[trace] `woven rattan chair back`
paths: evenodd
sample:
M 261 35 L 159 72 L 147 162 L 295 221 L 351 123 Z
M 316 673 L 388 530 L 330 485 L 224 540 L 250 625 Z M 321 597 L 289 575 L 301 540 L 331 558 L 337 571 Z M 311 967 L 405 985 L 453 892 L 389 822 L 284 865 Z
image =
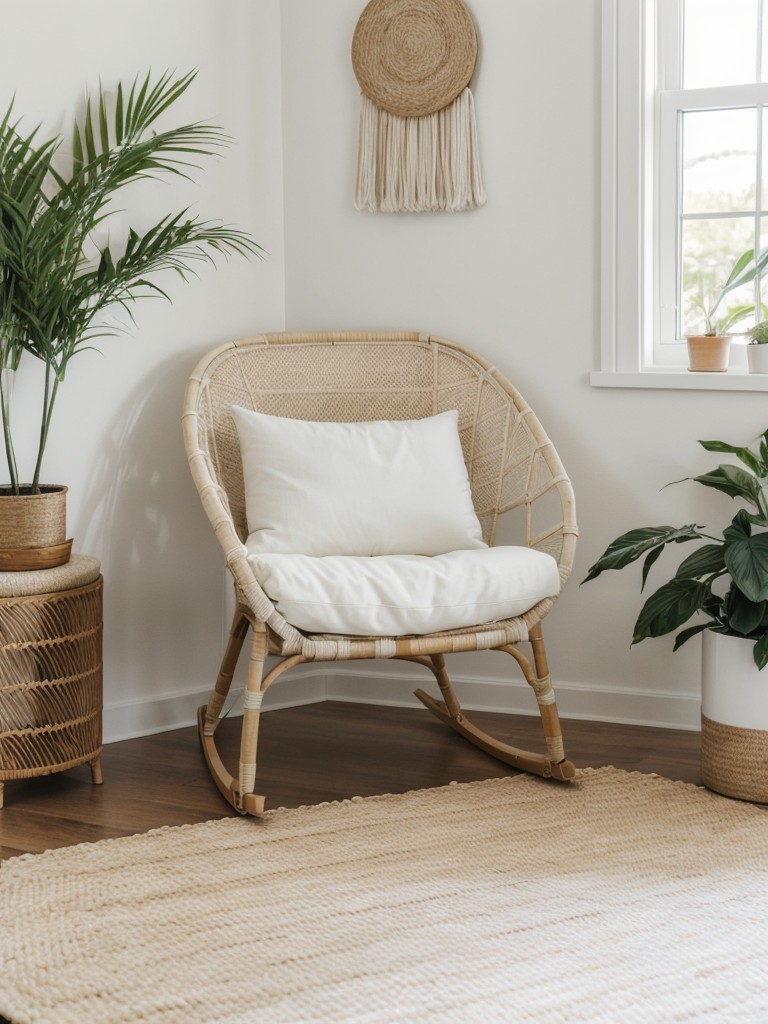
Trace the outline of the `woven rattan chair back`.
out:
M 540 697 L 554 709 L 539 623 L 557 598 L 546 598 L 519 619 L 398 642 L 305 635 L 284 620 L 254 578 L 242 547 L 247 535 L 242 468 L 238 438 L 231 411 L 233 405 L 289 418 L 340 422 L 423 418 L 447 410 L 458 410 L 460 436 L 475 508 L 487 543 L 521 543 L 552 555 L 558 563 L 562 587 L 571 572 L 577 532 L 573 493 L 558 454 L 530 407 L 504 376 L 475 352 L 439 337 L 410 333 L 337 333 L 267 334 L 227 344 L 206 356 L 190 378 L 185 399 L 184 434 L 192 474 L 235 579 L 240 604 L 222 674 L 200 724 L 203 743 L 212 738 L 233 666 L 248 623 L 265 633 L 265 646 L 296 661 L 369 657 L 421 657 L 436 673 L 450 714 L 459 706 L 435 665 L 445 651 L 497 648 L 513 653 Z M 512 644 L 529 639 L 540 645 L 535 667 L 528 670 Z M 239 809 L 254 809 L 254 802 L 245 800 L 245 787 L 227 775 L 230 801 Z M 569 777 L 552 769 L 563 757 L 556 743 L 541 773 Z M 452 713 L 450 724 L 457 728 L 462 716 Z M 504 759 L 519 763 L 518 751 Z M 494 753 L 500 757 L 497 741 L 490 741 Z M 269 685 L 259 677 L 260 694 Z M 205 754 L 216 776 L 209 749 Z
M 459 411 L 459 429 L 475 507 L 487 543 L 494 543 L 499 516 L 519 509 L 518 529 L 506 531 L 518 541 L 551 553 L 561 566 L 562 581 L 571 567 L 572 546 L 565 539 L 575 534 L 572 489 L 552 443 L 522 397 L 498 372 L 476 354 L 444 340 L 412 334 L 267 335 L 226 346 L 212 357 L 201 381 L 197 408 L 200 448 L 209 456 L 211 473 L 224 491 L 239 538 L 244 539 L 247 533 L 239 442 L 230 410 L 233 404 L 265 413 L 306 420 L 347 421 L 414 419 L 453 409 Z

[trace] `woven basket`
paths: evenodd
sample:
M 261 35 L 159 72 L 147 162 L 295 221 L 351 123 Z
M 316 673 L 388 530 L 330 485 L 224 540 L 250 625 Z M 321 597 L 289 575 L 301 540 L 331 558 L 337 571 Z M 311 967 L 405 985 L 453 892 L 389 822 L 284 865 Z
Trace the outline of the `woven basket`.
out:
M 14 571 L 52 568 L 66 563 L 70 557 L 72 541 L 66 541 L 66 499 L 67 487 L 60 485 L 42 485 L 39 493 L 31 495 L 29 485 L 21 490 L 28 492 L 17 495 L 10 493 L 9 487 L 0 488 L 0 570 Z
M 761 803 L 768 803 L 768 731 L 736 727 L 713 721 L 702 714 L 702 780 L 709 789 L 726 796 Z
M 102 581 L 100 575 L 95 581 L 74 589 L 16 597 L 0 597 L 0 780 L 26 778 L 58 771 L 99 758 L 102 742 Z

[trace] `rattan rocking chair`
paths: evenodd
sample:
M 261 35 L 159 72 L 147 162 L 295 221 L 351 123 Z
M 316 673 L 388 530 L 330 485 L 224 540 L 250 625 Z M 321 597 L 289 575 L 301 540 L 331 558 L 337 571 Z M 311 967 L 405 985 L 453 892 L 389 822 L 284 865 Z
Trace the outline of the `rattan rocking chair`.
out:
M 475 508 L 486 542 L 492 546 L 503 520 L 520 519 L 524 538 L 519 541 L 556 558 L 562 589 L 571 571 L 577 532 L 573 491 L 555 449 L 524 399 L 494 367 L 468 349 L 441 338 L 414 333 L 342 333 L 268 334 L 222 345 L 202 359 L 187 384 L 182 427 L 192 475 L 235 582 L 237 606 L 220 672 L 207 704 L 198 709 L 199 734 L 204 756 L 217 787 L 236 811 L 259 815 L 265 799 L 256 793 L 257 742 L 262 698 L 269 687 L 288 669 L 307 662 L 383 658 L 402 659 L 422 665 L 435 675 L 443 700 L 438 700 L 419 689 L 415 694 L 436 716 L 486 752 L 517 769 L 560 780 L 572 779 L 576 770 L 565 754 L 540 623 L 557 598 L 546 598 L 516 618 L 424 635 L 373 638 L 309 633 L 296 628 L 282 616 L 261 587 L 246 556 L 247 525 L 240 449 L 231 411 L 232 404 L 273 415 L 306 420 L 345 421 L 419 419 L 449 409 L 459 410 L 459 430 Z M 519 665 L 539 704 L 547 753 L 533 753 L 504 744 L 474 726 L 463 712 L 446 671 L 445 653 L 495 649 L 509 653 Z M 215 735 L 249 626 L 253 633 L 244 704 L 238 774 L 230 774 L 216 748 Z M 281 659 L 264 675 L 267 652 Z M 532 660 L 516 646 L 530 641 Z

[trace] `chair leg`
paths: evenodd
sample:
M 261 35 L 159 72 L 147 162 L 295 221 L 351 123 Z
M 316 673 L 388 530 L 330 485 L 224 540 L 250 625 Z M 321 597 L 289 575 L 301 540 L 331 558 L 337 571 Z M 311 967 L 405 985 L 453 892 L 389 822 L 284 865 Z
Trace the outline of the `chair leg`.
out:
M 216 682 L 207 704 L 198 708 L 198 732 L 206 763 L 217 787 L 228 802 L 241 813 L 247 813 L 241 794 L 248 792 L 251 798 L 248 802 L 251 807 L 259 803 L 252 791 L 255 778 L 255 754 L 258 729 L 258 708 L 254 720 L 253 709 L 247 706 L 255 700 L 249 693 L 256 692 L 259 704 L 262 669 L 266 650 L 266 634 L 264 626 L 254 626 L 251 661 L 249 667 L 241 749 L 241 763 L 238 780 L 228 771 L 217 751 L 214 734 L 219 724 L 221 711 L 230 689 L 234 673 L 250 623 L 239 606 L 234 616 L 227 646 Z M 263 798 L 260 807 L 249 813 L 258 813 L 263 807 Z M 250 790 L 243 789 L 243 783 L 248 784 L 250 779 Z M 252 772 L 247 766 L 252 764 Z
M 203 707 L 206 731 L 211 736 L 219 724 L 221 711 L 229 692 L 235 670 L 249 626 L 249 622 L 240 606 L 235 611 L 227 645 L 215 686 L 210 695 L 207 706 Z
M 207 704 L 198 708 L 198 730 L 205 761 L 217 787 L 229 804 L 240 813 L 256 815 L 263 813 L 266 798 L 255 793 L 258 737 L 263 697 L 270 685 L 288 669 L 307 660 L 302 654 L 284 658 L 275 665 L 268 674 L 264 675 L 264 665 L 267 652 L 267 635 L 265 625 L 247 618 L 239 608 L 230 633 L 230 637 L 216 685 Z M 234 777 L 223 763 L 216 747 L 214 734 L 219 721 L 220 710 L 227 695 L 249 625 L 253 630 L 241 732 L 238 777 Z
M 267 642 L 266 629 L 262 622 L 253 626 L 252 645 L 244 701 L 244 710 L 241 736 L 238 787 L 234 795 L 234 807 L 242 813 L 258 814 L 264 811 L 264 797 L 255 794 L 257 744 L 262 702 L 266 687 L 262 687 L 264 663 L 267 651 Z
M 548 753 L 544 755 L 514 747 L 497 740 L 471 723 L 462 709 L 449 678 L 442 655 L 432 655 L 429 662 L 424 658 L 421 662 L 431 668 L 436 678 L 444 700 L 436 700 L 422 690 L 416 690 L 415 694 L 430 711 L 475 745 L 496 758 L 521 770 L 548 778 L 566 780 L 575 777 L 575 767 L 565 757 L 551 682 L 546 671 L 546 659 L 540 629 L 538 626 L 538 641 L 534 649 L 535 670 L 526 657 L 511 645 L 500 648 L 516 658 L 529 684 L 535 689 L 539 705 Z
M 536 677 L 534 681 L 528 680 L 535 692 L 540 713 L 548 752 L 551 759 L 556 763 L 565 763 L 565 755 L 561 728 L 548 663 L 540 621 L 530 632 L 530 642 L 532 647 Z

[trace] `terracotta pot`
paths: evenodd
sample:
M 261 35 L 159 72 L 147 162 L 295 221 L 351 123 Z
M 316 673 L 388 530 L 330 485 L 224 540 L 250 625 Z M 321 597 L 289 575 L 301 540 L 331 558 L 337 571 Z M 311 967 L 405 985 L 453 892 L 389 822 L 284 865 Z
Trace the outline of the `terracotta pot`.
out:
M 727 372 L 729 360 L 730 336 L 689 335 L 687 341 L 688 347 L 689 365 L 688 369 L 693 372 Z
M 32 494 L 30 485 L 23 485 L 20 489 L 22 493 L 16 496 L 8 486 L 0 487 L 0 571 L 16 571 L 49 568 L 64 564 L 70 559 L 72 541 L 66 539 L 66 497 L 67 487 L 62 485 L 41 485 L 39 494 Z
M 703 634 L 702 661 L 702 779 L 707 787 L 724 795 L 757 802 L 768 802 L 768 667 L 760 672 L 754 663 L 753 652 L 754 641 L 720 634 L 707 630 Z
M 768 373 L 768 344 L 750 344 L 746 346 L 749 373 Z

